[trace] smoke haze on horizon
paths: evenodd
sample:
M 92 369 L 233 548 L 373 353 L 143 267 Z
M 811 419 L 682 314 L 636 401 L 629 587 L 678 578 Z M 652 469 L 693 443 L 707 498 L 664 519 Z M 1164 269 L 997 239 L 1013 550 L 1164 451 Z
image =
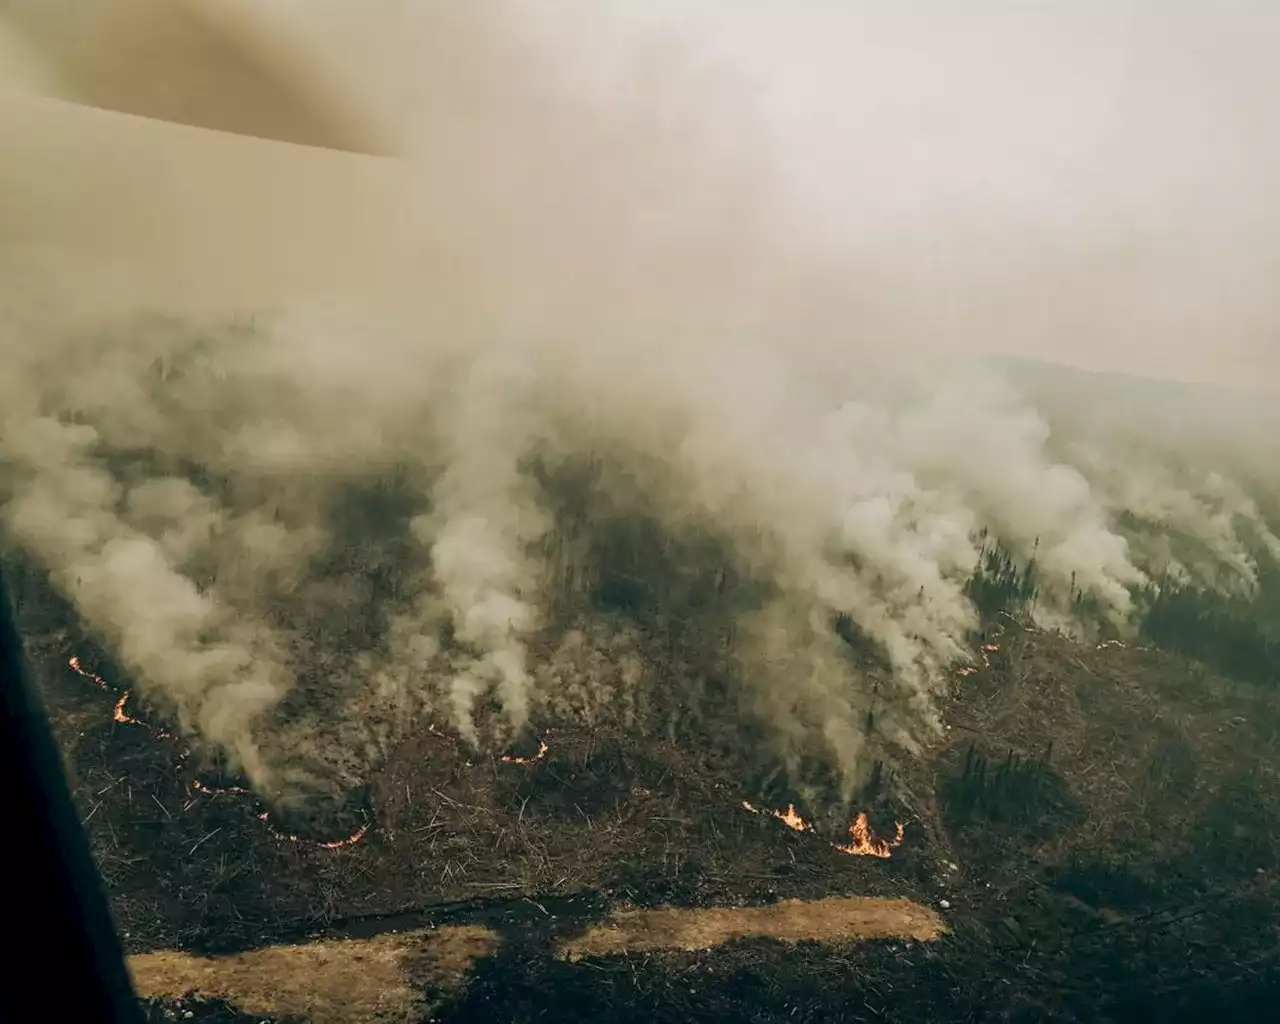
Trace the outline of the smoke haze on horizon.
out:
M 1280 165 L 1280 90 L 1269 59 L 1280 32 L 1280 15 L 1262 3 L 1187 4 L 1174 14 L 1140 0 L 1056 10 L 1004 0 L 970 5 L 963 20 L 933 2 L 887 11 L 860 4 L 705 3 L 697 7 L 621 0 L 596 10 L 495 16 L 553 54 L 556 73 L 596 96 L 666 90 L 665 102 L 722 120 L 756 162 L 780 168 L 798 221 L 841 249 L 842 276 L 870 280 L 887 295 L 876 314 L 888 339 L 945 337 L 949 350 L 1034 356 L 1081 366 L 1267 389 L 1280 377 L 1276 303 L 1269 287 L 1280 253 L 1280 217 L 1270 186 Z M 404 261 L 386 226 L 401 218 L 404 193 L 385 163 L 235 138 L 43 102 L 0 90 L 0 119 L 14 145 L 4 169 L 0 264 L 30 292 L 36 266 L 61 279 L 59 266 L 83 263 L 75 278 L 103 277 L 101 289 L 232 308 L 272 305 L 331 292 L 385 288 Z M 355 11 L 340 2 L 257 4 L 338 72 L 341 83 L 424 152 L 441 116 L 430 95 L 448 96 L 446 122 L 469 121 L 505 161 L 519 163 L 538 141 L 518 132 L 492 138 L 520 120 L 527 93 L 500 62 L 523 59 L 518 44 L 487 43 L 487 72 L 434 50 L 428 23 L 445 17 L 443 5 L 381 0 Z M 91 189 L 76 169 L 95 166 Z

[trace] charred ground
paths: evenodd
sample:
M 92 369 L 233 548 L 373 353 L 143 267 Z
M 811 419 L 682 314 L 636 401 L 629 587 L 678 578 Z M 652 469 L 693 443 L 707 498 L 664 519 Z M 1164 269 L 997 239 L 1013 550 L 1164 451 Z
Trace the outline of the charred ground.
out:
M 1217 1019 L 1254 1019 L 1279 994 L 1280 796 L 1272 762 L 1280 716 L 1274 687 L 1226 678 L 1183 656 L 1116 644 L 1082 645 L 1002 619 L 988 636 L 987 666 L 957 679 L 946 741 L 904 786 L 917 797 L 908 814 L 886 796 L 869 807 L 873 830 L 884 836 L 905 816 L 906 839 L 890 858 L 848 856 L 831 847 L 838 834 L 800 833 L 741 806 L 771 794 L 743 786 L 751 772 L 731 754 L 618 732 L 564 729 L 546 736 L 547 752 L 518 751 L 527 763 L 468 758 L 446 737 L 426 731 L 404 743 L 351 800 L 291 823 L 268 819 L 252 794 L 235 792 L 151 728 L 112 718 L 122 683 L 104 653 L 74 629 L 49 627 L 57 608 L 26 601 L 30 659 L 51 710 L 92 841 L 130 950 L 240 951 L 317 935 L 361 935 L 451 923 L 484 924 L 503 938 L 461 991 L 436 993 L 433 1020 L 718 1020 L 1189 1019 L 1211 1009 Z M 613 905 L 733 906 L 845 894 L 905 896 L 942 910 L 951 933 L 932 943 L 785 944 L 748 939 L 703 952 L 645 953 L 562 962 L 552 946 L 602 918 Z M 190 1002 L 196 1020 L 237 1020 L 225 1004 Z M 107 689 L 93 686 L 66 665 L 73 653 L 103 676 Z M 349 848 L 323 848 L 367 820 L 370 831 Z M 169 1019 L 175 1004 L 153 1005 L 153 1020 Z

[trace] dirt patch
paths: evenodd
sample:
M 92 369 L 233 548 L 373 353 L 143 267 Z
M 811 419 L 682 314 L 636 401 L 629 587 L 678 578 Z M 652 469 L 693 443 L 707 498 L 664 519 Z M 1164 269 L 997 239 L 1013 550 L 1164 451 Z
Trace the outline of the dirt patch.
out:
M 421 963 L 427 966 L 430 976 L 428 980 L 438 983 L 462 983 L 468 975 L 476 960 L 493 952 L 500 940 L 498 935 L 489 928 L 475 925 L 442 926 L 421 947 Z
M 811 901 L 787 900 L 759 907 L 686 909 L 680 908 L 622 910 L 559 947 L 559 956 L 570 961 L 631 951 L 708 949 L 741 938 L 772 938 L 785 942 L 883 939 L 934 940 L 946 930 L 942 920 L 931 910 L 910 900 L 857 897 Z
M 497 934 L 483 927 L 464 925 L 357 940 L 334 940 L 262 949 L 230 956 L 202 957 L 175 951 L 162 951 L 132 956 L 130 965 L 140 997 L 149 998 L 174 997 L 192 994 L 224 1000 L 250 1013 L 277 1016 L 301 1016 L 315 1024 L 407 1019 L 424 1009 L 421 992 L 449 990 L 465 983 L 475 960 L 492 952 L 498 942 Z

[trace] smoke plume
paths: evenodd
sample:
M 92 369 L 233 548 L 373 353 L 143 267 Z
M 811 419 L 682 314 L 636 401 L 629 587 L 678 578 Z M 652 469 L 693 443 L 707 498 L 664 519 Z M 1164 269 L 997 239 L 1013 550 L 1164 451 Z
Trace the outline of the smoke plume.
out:
M 1039 575 L 1031 613 L 1043 624 L 1083 634 L 1134 632 L 1140 595 L 1171 580 L 1241 593 L 1256 585 L 1258 551 L 1280 558 L 1265 512 L 1277 493 L 1254 425 L 1212 447 L 1206 412 L 1184 437 L 1160 434 L 1123 394 L 1105 425 L 1053 376 L 1036 380 L 1006 365 L 936 355 L 969 326 L 930 321 L 931 357 L 911 339 L 883 336 L 881 313 L 894 294 L 872 246 L 842 253 L 809 232 L 764 157 L 753 111 L 667 45 L 587 74 L 574 35 L 542 36 L 518 17 L 452 4 L 424 13 L 392 4 L 416 50 L 413 76 L 379 79 L 418 158 L 339 174 L 369 217 L 356 243 L 304 256 L 324 269 L 304 288 L 281 262 L 280 240 L 226 239 L 208 224 L 207 280 L 177 280 L 188 242 L 158 253 L 159 234 L 111 268 L 113 289 L 92 256 L 36 246 L 13 255 L 58 303 L 7 296 L 0 403 L 0 504 L 5 540 L 39 565 L 150 699 L 272 793 L 364 772 L 411 731 L 436 722 L 474 748 L 501 749 L 532 729 L 572 720 L 689 736 L 717 721 L 745 730 L 800 783 L 817 763 L 851 796 L 877 762 L 908 758 L 936 739 L 953 669 L 967 662 L 982 619 L 969 585 L 992 541 Z M 345 35 L 347 66 L 374 68 L 375 41 L 357 31 Z M 329 198 L 292 215 L 328 217 Z

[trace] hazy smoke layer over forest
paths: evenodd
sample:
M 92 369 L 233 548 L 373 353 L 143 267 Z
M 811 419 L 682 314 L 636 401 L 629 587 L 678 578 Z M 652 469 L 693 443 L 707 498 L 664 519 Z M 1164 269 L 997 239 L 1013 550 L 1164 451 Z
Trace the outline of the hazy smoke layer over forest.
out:
M 1244 596 L 1258 587 L 1261 558 L 1280 561 L 1280 542 L 1267 524 L 1277 495 L 1272 437 L 1236 397 L 1111 379 L 1103 385 L 1027 365 L 936 358 L 892 343 L 860 317 L 864 262 L 846 262 L 804 233 L 750 148 L 747 113 L 682 103 L 675 55 L 614 91 L 576 89 L 552 59 L 476 13 L 434 13 L 430 59 L 452 51 L 453 90 L 422 86 L 407 103 L 432 144 L 396 185 L 400 216 L 382 229 L 396 278 L 378 293 L 215 318 L 169 309 L 164 295 L 143 295 L 130 315 L 15 315 L 6 322 L 0 397 L 0 497 L 5 541 L 42 568 L 148 697 L 231 758 L 267 793 L 360 775 L 409 731 L 431 720 L 480 748 L 500 749 L 530 730 L 573 719 L 691 735 L 713 723 L 745 730 L 797 778 L 819 763 L 852 794 L 876 761 L 906 758 L 934 739 L 952 672 L 971 657 L 984 573 L 1032 580 L 1018 596 L 1026 615 L 1080 635 L 1133 635 L 1160 589 L 1186 585 Z

